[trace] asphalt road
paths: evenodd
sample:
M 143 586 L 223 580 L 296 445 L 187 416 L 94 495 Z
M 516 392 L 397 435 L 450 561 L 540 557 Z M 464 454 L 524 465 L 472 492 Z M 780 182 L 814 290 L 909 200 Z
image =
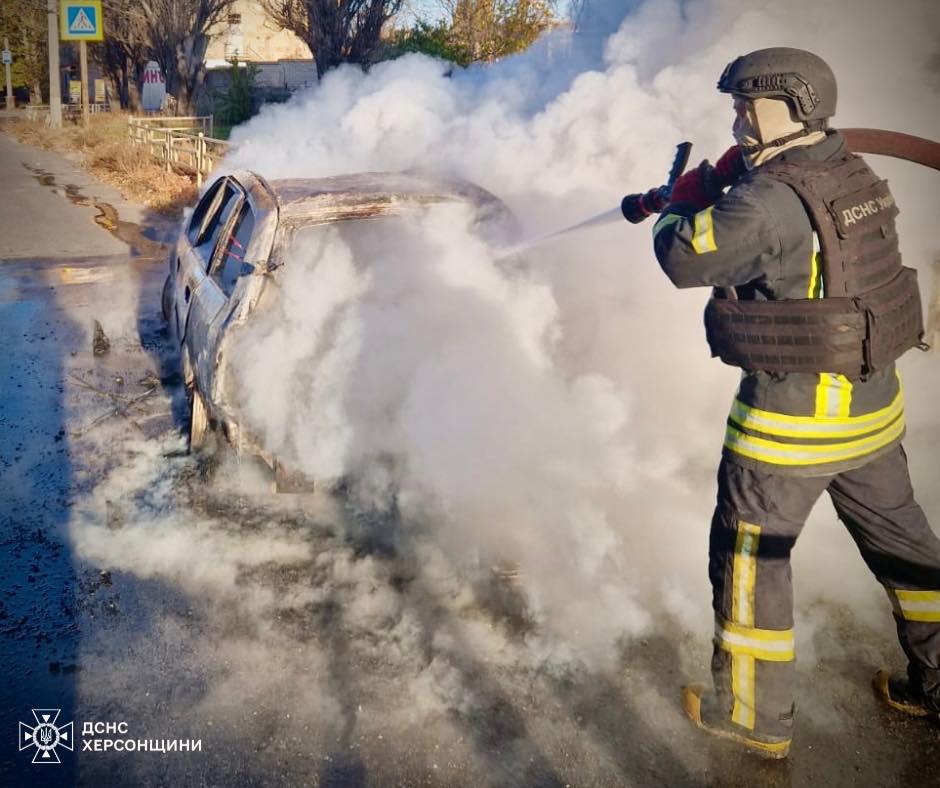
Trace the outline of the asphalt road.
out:
M 765 763 L 698 736 L 677 709 L 677 688 L 691 676 L 707 676 L 708 645 L 660 612 L 657 635 L 621 645 L 606 669 L 592 669 L 554 654 L 525 614 L 525 601 L 511 582 L 495 577 L 462 575 L 408 528 L 390 538 L 389 524 L 328 495 L 271 497 L 255 468 L 224 456 L 193 458 L 185 453 L 185 408 L 171 345 L 157 314 L 168 226 L 94 182 L 60 156 L 29 150 L 0 134 L 0 335 L 5 339 L 0 362 L 0 639 L 4 669 L 0 679 L 0 785 L 236 785 L 777 786 L 940 785 L 940 729 L 899 719 L 880 708 L 868 689 L 871 666 L 896 654 L 889 625 L 874 631 L 842 608 L 816 610 L 816 658 L 798 663 L 802 712 L 790 762 Z M 76 742 L 54 747 L 62 763 L 32 763 L 37 747 L 17 748 L 20 721 L 36 726 L 31 709 L 59 709 L 56 725 Z M 93 355 L 93 320 L 99 320 L 111 346 L 105 355 Z

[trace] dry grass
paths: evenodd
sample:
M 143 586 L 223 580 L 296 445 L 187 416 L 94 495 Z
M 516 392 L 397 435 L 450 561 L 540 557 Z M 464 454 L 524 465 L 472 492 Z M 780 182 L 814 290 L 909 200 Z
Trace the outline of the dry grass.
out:
M 87 131 L 79 124 L 66 121 L 61 129 L 51 129 L 41 120 L 18 119 L 6 121 L 3 126 L 22 143 L 40 148 L 79 155 L 82 165 L 98 178 L 119 188 L 126 197 L 146 205 L 153 210 L 168 215 L 178 215 L 184 207 L 195 202 L 198 191 L 191 177 L 173 172 L 167 173 L 163 164 L 152 157 L 143 149 L 130 143 L 127 131 L 127 115 L 120 113 L 103 113 L 91 115 L 91 124 Z

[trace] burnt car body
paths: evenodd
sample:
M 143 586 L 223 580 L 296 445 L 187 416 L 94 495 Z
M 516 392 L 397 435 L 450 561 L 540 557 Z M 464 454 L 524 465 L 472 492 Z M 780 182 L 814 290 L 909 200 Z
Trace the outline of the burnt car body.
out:
M 261 456 L 270 467 L 278 471 L 278 461 L 244 425 L 231 398 L 225 395 L 230 330 L 251 320 L 252 314 L 263 308 L 262 295 L 289 258 L 287 253 L 296 234 L 307 227 L 391 216 L 407 216 L 435 203 L 460 202 L 472 204 L 482 225 L 506 239 L 515 232 L 514 220 L 504 204 L 487 191 L 463 181 L 442 180 L 413 173 L 369 173 L 312 179 L 267 180 L 253 172 L 237 171 L 220 177 L 208 187 L 184 223 L 169 261 L 169 272 L 162 294 L 162 311 L 180 348 L 182 372 L 191 403 L 190 446 L 198 450 L 210 429 L 218 429 L 237 451 Z

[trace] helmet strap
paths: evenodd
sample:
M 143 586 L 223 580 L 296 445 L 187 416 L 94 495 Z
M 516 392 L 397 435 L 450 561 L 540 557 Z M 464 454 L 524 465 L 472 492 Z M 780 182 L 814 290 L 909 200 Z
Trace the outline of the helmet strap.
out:
M 794 140 L 810 135 L 813 131 L 805 126 L 804 128 L 798 131 L 775 139 L 768 142 L 755 145 L 742 145 L 741 150 L 746 154 L 754 154 L 770 148 L 782 146 Z

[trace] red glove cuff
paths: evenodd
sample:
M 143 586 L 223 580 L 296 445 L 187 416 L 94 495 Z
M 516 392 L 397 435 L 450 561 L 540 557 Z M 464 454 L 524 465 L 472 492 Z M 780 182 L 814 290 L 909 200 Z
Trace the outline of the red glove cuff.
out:
M 726 186 L 730 185 L 747 171 L 744 158 L 739 145 L 733 145 L 724 153 L 716 163 L 714 169 L 722 185 Z
M 685 173 L 678 178 L 673 185 L 670 200 L 672 204 L 682 203 L 687 204 L 697 211 L 701 210 L 713 204 L 720 194 L 720 189 L 716 189 L 715 179 L 713 174 L 714 168 L 705 160 L 695 169 Z

